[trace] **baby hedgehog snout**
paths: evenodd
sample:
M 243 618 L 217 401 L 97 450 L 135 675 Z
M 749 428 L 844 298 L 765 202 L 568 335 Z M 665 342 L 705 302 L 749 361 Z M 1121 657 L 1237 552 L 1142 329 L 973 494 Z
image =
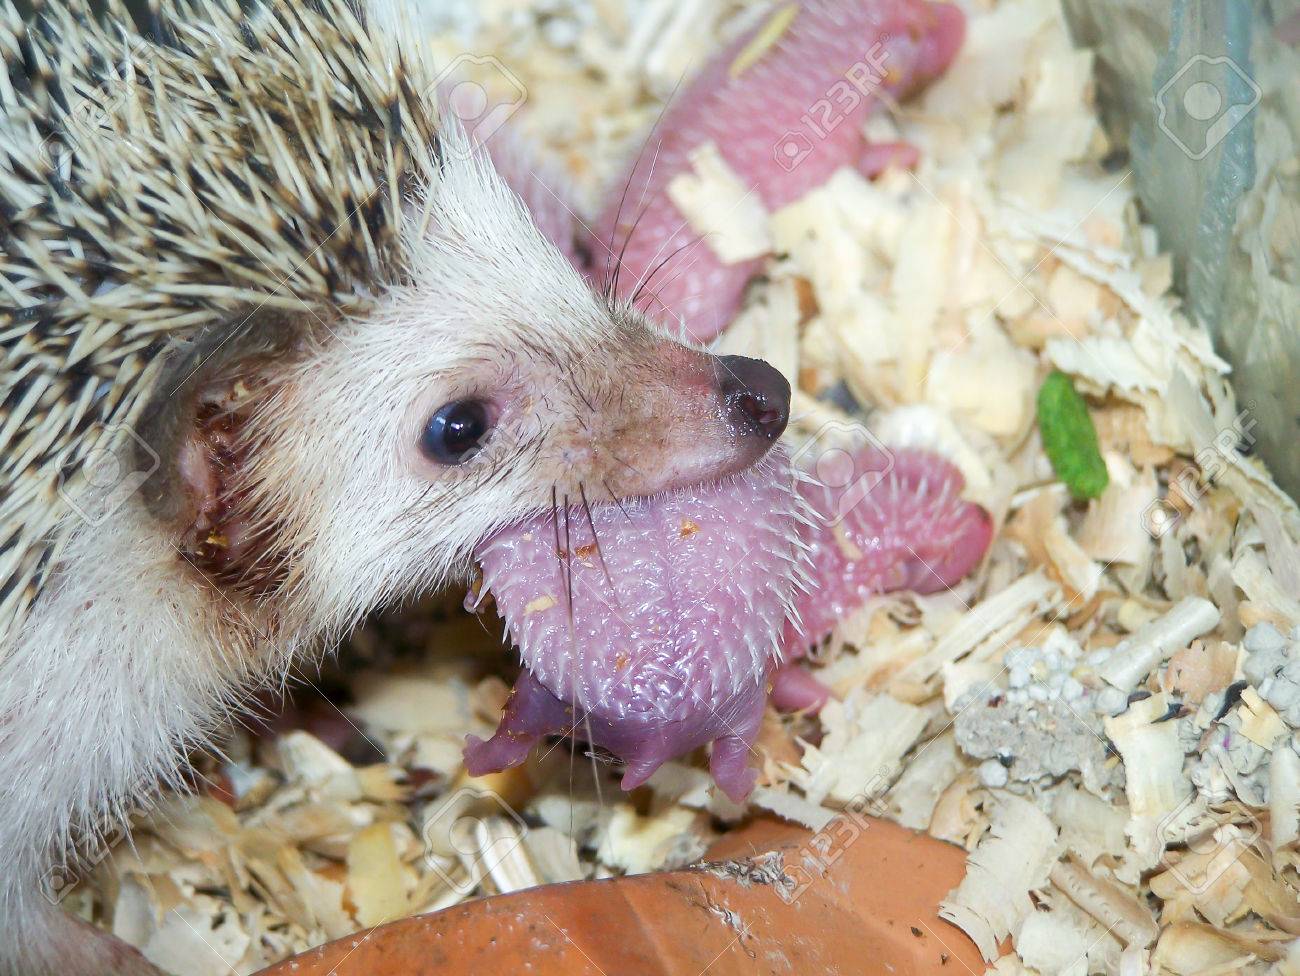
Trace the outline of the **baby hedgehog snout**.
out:
M 719 391 L 728 413 L 729 420 L 738 435 L 755 437 L 767 442 L 774 442 L 782 435 L 788 422 L 791 392 L 790 384 L 781 373 L 765 361 L 736 355 L 716 357 L 715 366 Z

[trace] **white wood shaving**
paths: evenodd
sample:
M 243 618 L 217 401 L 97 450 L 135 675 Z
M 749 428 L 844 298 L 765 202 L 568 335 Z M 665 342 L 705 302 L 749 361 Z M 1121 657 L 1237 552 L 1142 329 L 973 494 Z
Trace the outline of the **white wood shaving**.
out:
M 478 858 L 497 892 L 508 893 L 534 887 L 544 882 L 542 876 L 531 862 L 528 849 L 523 843 L 523 828 L 512 819 L 499 816 L 493 816 L 474 821 L 471 831 Z
M 782 791 L 767 787 L 757 787 L 754 792 L 750 802 L 755 806 L 773 813 L 784 820 L 802 825 L 815 832 L 820 831 L 836 818 L 835 812 L 820 804 L 814 803 L 788 791 Z
M 1126 845 L 1125 829 L 1130 818 L 1127 805 L 1111 803 L 1076 787 L 1068 787 L 1052 793 L 1051 818 L 1060 830 L 1059 837 L 1063 846 L 1078 855 L 1083 864 L 1090 867 L 1105 855 L 1117 859 L 1123 856 Z
M 1116 688 L 1127 691 L 1136 687 L 1139 681 L 1177 649 L 1187 646 L 1191 640 L 1207 633 L 1217 625 L 1220 619 L 1220 610 L 1208 601 L 1194 597 L 1185 597 L 1165 615 L 1151 622 L 1119 644 L 1108 660 L 1098 668 L 1099 675 Z
M 1083 976 L 1090 972 L 1106 972 L 1115 970 L 1121 946 L 1113 934 L 1068 899 L 1055 893 L 1048 901 L 1046 910 L 1038 910 L 1026 917 L 1015 937 L 1016 953 L 1033 971 L 1045 976 Z
M 954 736 L 949 732 L 920 746 L 895 784 L 883 798 L 883 806 L 890 818 L 914 830 L 923 830 L 928 827 L 943 789 L 971 765 L 957 748 Z M 882 804 L 872 804 L 872 812 L 876 812 Z
M 1142 866 L 1149 867 L 1157 863 L 1167 841 L 1160 831 L 1169 824 L 1167 820 L 1191 793 L 1191 785 L 1183 771 L 1183 749 L 1179 741 L 1176 724 L 1159 720 L 1168 712 L 1168 701 L 1164 695 L 1157 695 L 1133 705 L 1119 717 L 1105 719 L 1106 733 L 1124 760 L 1126 773 L 1126 792 L 1131 818 L 1126 831 Z
M 352 839 L 347 858 L 350 891 L 357 908 L 359 920 L 366 925 L 376 925 L 404 915 L 406 911 L 407 878 L 399 856 L 392 825 L 385 823 L 377 823 L 362 830 Z
M 1088 976 L 1088 950 L 1095 936 L 1091 929 L 1063 911 L 1035 912 L 1025 919 L 1015 938 L 1017 954 L 1033 972 L 1046 976 Z
M 567 833 L 551 827 L 541 827 L 528 830 L 522 838 L 530 863 L 534 866 L 541 883 L 558 883 L 581 880 L 585 875 L 574 841 Z
M 1126 944 L 1147 947 L 1155 943 L 1159 929 L 1148 908 L 1131 895 L 1114 884 L 1098 878 L 1077 862 L 1068 860 L 1059 862 L 1052 867 L 1050 878 L 1054 886 Z
M 901 758 L 917 740 L 927 725 L 926 713 L 918 707 L 901 702 L 887 695 L 856 689 L 843 702 L 832 700 L 824 707 L 821 716 L 827 734 L 819 747 L 806 746 L 802 762 L 804 771 L 795 773 L 794 780 L 814 802 L 832 801 L 832 805 L 841 806 L 860 797 L 877 795 L 897 774 Z
M 972 608 L 951 631 L 945 634 L 931 651 L 903 670 L 899 679 L 923 683 L 933 677 L 944 664 L 955 661 L 971 651 L 992 634 L 1011 625 L 1022 626 L 1032 617 L 1057 605 L 1060 598 L 1059 587 L 1039 572 L 1024 577 L 1006 589 Z
M 744 184 L 723 158 L 714 143 L 708 143 L 690 152 L 692 171 L 678 174 L 668 184 L 666 192 L 693 229 L 724 264 L 733 264 L 759 257 L 773 250 L 768 229 L 768 214 L 760 198 Z
M 281 737 L 278 744 L 280 760 L 289 781 L 300 783 L 318 795 L 329 799 L 342 801 L 359 800 L 363 794 L 361 783 L 353 766 L 310 734 L 302 731 L 292 731 Z
M 695 812 L 681 808 L 671 808 L 655 816 L 641 816 L 629 803 L 618 803 L 602 839 L 598 855 L 603 863 L 620 868 L 629 873 L 643 873 L 663 865 L 665 855 L 674 843 L 689 832 L 696 816 Z
M 1055 828 L 1038 807 L 1011 794 L 998 793 L 988 833 L 971 855 L 965 880 L 941 903 L 940 915 L 964 930 L 973 940 L 987 961 L 997 958 L 997 944 L 1013 931 L 1035 910 L 1029 896 L 1030 891 L 1045 886 L 1058 853 Z

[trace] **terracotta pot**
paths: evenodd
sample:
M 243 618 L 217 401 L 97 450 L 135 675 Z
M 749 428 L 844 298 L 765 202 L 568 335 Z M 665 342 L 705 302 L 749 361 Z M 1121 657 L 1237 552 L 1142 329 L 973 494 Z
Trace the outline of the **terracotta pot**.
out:
M 985 965 L 963 933 L 937 918 L 937 904 L 964 876 L 965 854 L 959 849 L 884 821 L 862 818 L 838 821 L 821 832 L 824 854 L 817 856 L 808 831 L 766 819 L 727 835 L 710 853 L 711 863 L 683 870 L 588 882 L 552 885 L 471 902 L 436 913 L 402 920 L 317 948 L 264 971 L 261 976 L 454 976 L 461 974 L 526 972 L 539 976 L 673 976 L 741 976 L 838 973 L 903 975 L 984 973 Z

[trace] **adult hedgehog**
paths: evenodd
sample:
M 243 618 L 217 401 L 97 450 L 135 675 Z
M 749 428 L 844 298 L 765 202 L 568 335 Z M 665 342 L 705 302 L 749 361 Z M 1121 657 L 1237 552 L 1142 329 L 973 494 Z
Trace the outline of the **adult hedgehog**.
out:
M 759 459 L 784 427 L 788 390 L 771 368 L 750 360 L 722 361 L 666 338 L 634 311 L 594 293 L 454 123 L 439 121 L 436 72 L 341 0 L 270 0 L 246 9 L 233 0 L 165 0 L 139 32 L 118 6 L 99 19 L 86 0 L 44 4 L 30 23 L 7 5 L 0 30 L 0 306 L 0 613 L 0 973 L 31 976 L 153 972 L 135 951 L 61 914 L 56 899 L 71 848 L 90 844 L 177 776 L 186 750 L 204 741 L 252 686 L 341 637 L 370 609 L 437 586 L 465 570 L 473 547 L 500 526 L 566 497 L 595 503 L 723 477 Z

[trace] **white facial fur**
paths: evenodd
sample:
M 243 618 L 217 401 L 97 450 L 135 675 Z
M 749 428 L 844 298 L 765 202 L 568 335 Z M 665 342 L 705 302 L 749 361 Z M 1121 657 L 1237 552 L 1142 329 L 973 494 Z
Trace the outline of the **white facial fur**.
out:
M 174 782 L 186 748 L 204 740 L 256 681 L 276 681 L 296 659 L 341 637 L 373 608 L 435 588 L 466 569 L 474 545 L 497 527 L 560 500 L 597 502 L 720 477 L 754 462 L 769 445 L 735 430 L 719 397 L 714 359 L 661 336 L 636 313 L 609 308 L 534 227 L 523 207 L 480 156 L 464 160 L 453 142 L 433 197 L 411 201 L 412 256 L 403 284 L 380 295 L 374 313 L 314 326 L 299 350 L 272 365 L 211 380 L 256 379 L 240 425 L 241 464 L 229 484 L 240 500 L 230 517 L 242 521 L 273 570 L 251 589 L 214 580 L 181 557 L 188 514 L 164 521 L 134 497 L 106 525 L 78 530 L 11 652 L 0 661 L 0 781 L 17 790 L 0 831 L 0 919 L 12 920 L 11 935 L 61 924 L 36 893 L 41 876 L 79 834 L 104 830 L 161 783 Z M 500 421 L 481 452 L 463 466 L 436 465 L 417 450 L 418 434 L 434 408 L 470 394 L 491 400 Z M 44 936 L 53 954 L 46 962 L 24 960 L 25 972 L 66 971 L 70 955 Z
M 735 430 L 719 397 L 713 359 L 663 337 L 635 312 L 610 308 L 539 233 L 520 204 L 490 169 L 477 159 L 451 162 L 430 206 L 432 232 L 421 237 L 406 283 L 384 295 L 378 312 L 317 334 L 317 347 L 267 377 L 272 394 L 262 399 L 247 422 L 246 518 L 263 529 L 273 554 L 278 599 L 300 625 L 337 635 L 375 605 L 440 585 L 465 566 L 473 547 L 496 527 L 561 500 L 598 502 L 713 479 L 748 465 L 766 449 Z M 421 429 L 439 405 L 469 397 L 489 402 L 497 423 L 480 452 L 464 464 L 447 466 L 428 459 L 416 448 Z

